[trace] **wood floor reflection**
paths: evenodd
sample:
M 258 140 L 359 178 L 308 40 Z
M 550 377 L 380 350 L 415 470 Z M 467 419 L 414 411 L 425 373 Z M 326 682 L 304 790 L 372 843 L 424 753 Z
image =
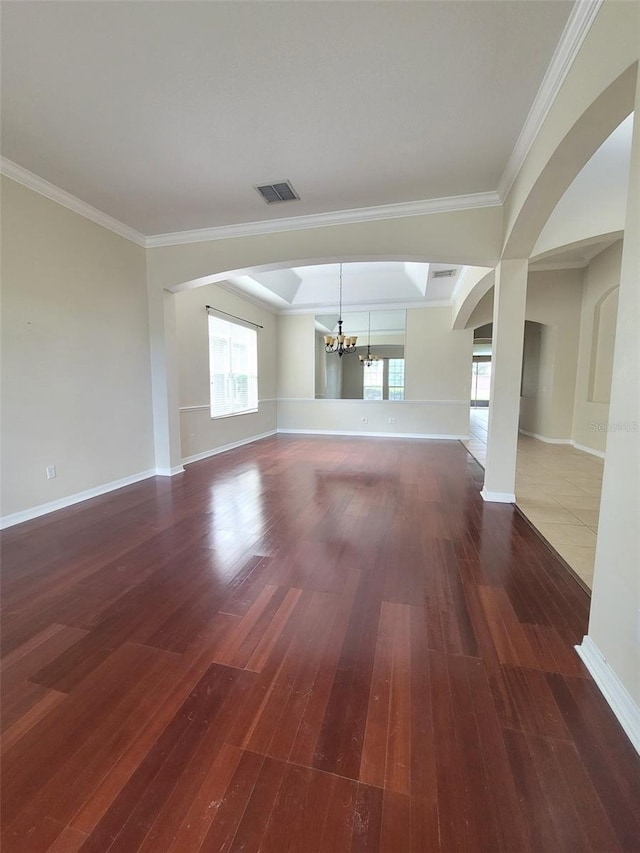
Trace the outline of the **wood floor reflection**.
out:
M 573 649 L 587 631 L 589 597 L 511 506 L 482 503 L 482 469 L 458 442 L 277 436 L 193 465 L 176 478 L 150 480 L 11 529 L 3 533 L 3 851 L 16 851 L 154 851 L 245 851 L 319 853 L 378 851 L 509 851 L 640 851 L 640 761 Z

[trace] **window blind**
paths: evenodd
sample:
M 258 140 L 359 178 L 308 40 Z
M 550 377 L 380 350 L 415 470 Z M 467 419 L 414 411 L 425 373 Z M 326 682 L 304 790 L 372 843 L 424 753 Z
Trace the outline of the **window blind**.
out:
M 363 399 L 368 400 L 383 400 L 383 360 L 373 362 L 371 365 L 364 365 L 363 372 Z
M 211 417 L 218 417 L 257 410 L 258 406 L 257 334 L 256 330 L 209 314 L 209 339 L 211 402 Z
M 404 400 L 404 358 L 390 358 L 388 364 L 388 387 L 390 400 Z

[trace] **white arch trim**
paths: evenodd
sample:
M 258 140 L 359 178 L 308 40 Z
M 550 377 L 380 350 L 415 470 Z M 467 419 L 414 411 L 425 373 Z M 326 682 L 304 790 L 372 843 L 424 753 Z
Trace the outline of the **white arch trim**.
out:
M 454 298 L 454 303 L 452 307 L 452 329 L 457 330 L 465 329 L 474 310 L 482 298 L 495 285 L 495 270 L 491 268 L 483 268 L 477 267 L 468 269 L 459 291 Z
M 638 58 L 640 53 L 638 34 L 640 23 L 640 4 L 615 2 L 604 0 L 588 33 L 536 138 L 530 148 L 504 203 L 504 234 L 502 258 L 529 258 L 542 229 L 557 203 L 578 173 L 606 139 L 633 109 Z

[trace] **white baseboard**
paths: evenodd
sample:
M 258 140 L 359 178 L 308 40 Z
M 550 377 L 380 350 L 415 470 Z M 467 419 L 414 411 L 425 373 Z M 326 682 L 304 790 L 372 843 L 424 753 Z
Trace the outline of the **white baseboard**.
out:
M 605 453 L 590 447 L 578 443 L 572 439 L 561 439 L 549 438 L 539 434 L 520 429 L 519 428 L 519 433 L 526 436 L 531 437 L 546 443 L 552 444 L 569 445 L 580 451 L 596 456 L 602 459 L 605 459 Z
M 577 443 L 572 440 L 571 443 L 574 448 L 578 450 L 599 457 L 597 458 L 605 459 L 606 454 L 602 451 L 599 451 L 593 448 Z
M 317 435 L 359 437 L 393 438 L 400 439 L 447 440 L 453 440 L 460 441 L 469 439 L 468 435 L 435 434 L 413 433 L 370 432 L 343 430 L 321 430 L 299 429 L 284 429 L 278 428 L 277 433 L 282 434 Z
M 157 472 L 156 469 L 150 469 L 97 487 L 80 492 L 18 512 L 0 518 L 0 529 L 4 529 L 90 499 L 110 492 L 155 476 Z
M 183 459 L 183 464 L 189 464 L 243 446 L 268 437 L 272 436 L 276 434 L 276 429 L 260 434 L 212 449 L 187 457 Z
M 546 443 L 552 444 L 569 445 L 573 444 L 572 439 L 563 439 L 551 438 L 535 433 L 520 429 L 519 433 L 536 439 Z
M 174 476 L 184 472 L 184 468 L 182 465 L 178 465 L 171 468 L 156 468 L 154 472 L 156 476 Z
M 483 488 L 480 493 L 483 500 L 487 502 L 508 503 L 514 503 L 517 501 L 514 493 L 491 492 Z
M 581 645 L 574 647 L 630 740 L 636 751 L 640 753 L 640 710 L 618 677 L 608 664 L 601 652 L 589 636 L 585 636 Z

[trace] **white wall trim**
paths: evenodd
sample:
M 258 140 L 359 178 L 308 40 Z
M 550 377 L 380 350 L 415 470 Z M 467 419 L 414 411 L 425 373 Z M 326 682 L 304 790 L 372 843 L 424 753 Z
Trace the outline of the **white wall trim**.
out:
M 486 207 L 501 206 L 502 200 L 498 193 L 492 191 L 473 194 L 393 204 L 285 218 L 227 225 L 195 230 L 155 235 L 146 238 L 145 247 L 150 248 L 257 235 L 268 234 L 344 224 L 383 220 L 437 213 L 459 211 Z
M 492 492 L 483 487 L 480 493 L 483 500 L 487 502 L 508 503 L 515 503 L 516 501 L 515 493 L 510 493 Z
M 439 300 L 412 300 L 391 302 L 387 300 L 372 300 L 365 303 L 343 302 L 343 310 L 352 312 L 367 311 L 372 309 L 379 310 L 416 309 L 451 308 L 453 303 L 451 299 Z M 306 314 L 327 313 L 333 310 L 337 312 L 338 308 L 337 302 L 333 309 L 329 306 L 311 303 L 293 307 L 283 306 L 275 310 L 278 315 L 295 315 Z
M 572 440 L 571 444 L 574 448 L 578 450 L 595 456 L 602 459 L 605 459 L 606 453 L 584 445 L 578 443 Z
M 616 674 L 591 638 L 587 635 L 583 639 L 582 644 L 575 647 L 576 651 L 582 660 L 636 750 L 640 754 L 640 709 Z
M 184 467 L 181 465 L 168 468 L 155 468 L 155 476 L 166 476 L 170 477 L 184 472 Z
M 185 406 L 178 407 L 180 412 L 205 411 L 210 411 L 210 404 L 206 404 L 202 404 Z M 268 403 L 277 403 L 277 398 L 266 398 L 258 400 L 258 407 L 263 404 Z
M 6 158 L 2 157 L 0 161 L 0 172 L 9 178 L 53 201 L 58 203 L 89 220 L 143 247 L 146 245 L 146 238 L 138 231 L 95 208 Z
M 56 511 L 141 481 L 156 476 L 156 469 L 149 470 L 114 481 L 43 504 L 15 513 L 0 518 L 0 529 L 4 529 Z
M 345 399 L 325 398 L 278 398 L 278 403 L 313 403 L 326 404 L 330 403 L 337 404 L 362 404 L 366 405 L 388 403 L 394 406 L 405 405 L 453 405 L 469 407 L 469 402 L 465 400 L 369 400 L 349 398 Z
M 541 128 L 574 61 L 593 23 L 603 0 L 577 0 L 570 14 L 569 18 L 516 143 L 498 185 L 498 196 L 503 199 L 508 195 L 530 149 Z
M 552 262 L 554 260 L 544 261 L 529 265 L 530 272 L 539 272 L 565 270 L 582 269 L 588 266 L 590 260 L 585 259 L 578 261 Z
M 276 430 L 271 431 L 256 435 L 228 444 L 207 450 L 197 454 L 183 458 L 183 464 L 187 465 L 219 454 L 272 436 L 276 434 Z
M 580 451 L 596 456 L 604 460 L 606 453 L 595 449 L 578 443 L 572 439 L 561 439 L 549 438 L 539 434 L 530 432 L 525 430 L 519 429 L 519 433 L 536 439 L 546 443 L 552 444 L 569 445 Z
M 452 440 L 459 441 L 468 440 L 469 436 L 446 434 L 413 433 L 385 432 L 370 432 L 342 430 L 326 430 L 298 429 L 278 428 L 278 434 L 308 435 L 348 436 L 349 437 L 366 437 L 406 439 L 435 440 Z
M 535 433 L 520 429 L 519 433 L 529 437 L 531 437 L 546 443 L 552 444 L 569 445 L 573 444 L 571 439 L 551 438 Z

